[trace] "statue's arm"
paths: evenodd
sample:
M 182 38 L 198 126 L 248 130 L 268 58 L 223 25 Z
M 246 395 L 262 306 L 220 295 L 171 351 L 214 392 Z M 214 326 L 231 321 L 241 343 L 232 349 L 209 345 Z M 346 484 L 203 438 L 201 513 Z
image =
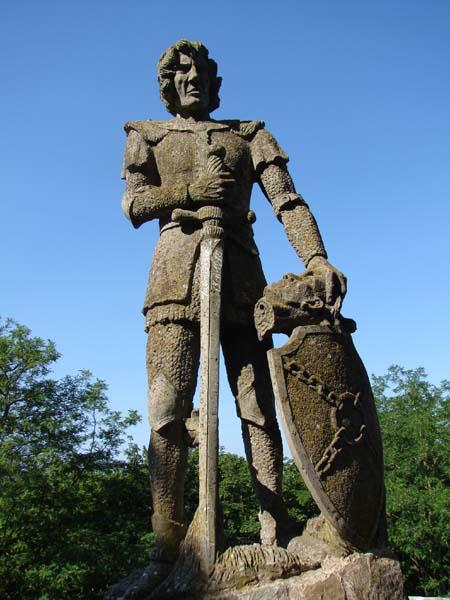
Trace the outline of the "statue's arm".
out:
M 258 159 L 255 164 L 257 179 L 263 192 L 271 203 L 278 218 L 283 224 L 290 242 L 299 257 L 305 265 L 308 271 L 324 280 L 327 303 L 331 311 L 335 313 L 339 311 L 346 292 L 346 277 L 327 261 L 327 255 L 321 235 L 315 219 L 302 196 L 296 192 L 295 187 L 287 168 L 287 156 L 283 153 L 273 151 L 271 156 L 269 151 L 265 149 L 264 153 L 268 160 Z M 267 145 L 269 145 L 269 135 L 266 131 Z
M 290 242 L 297 254 L 307 267 L 314 257 L 320 257 L 327 258 L 327 254 L 315 219 L 302 196 L 296 192 L 295 187 L 285 164 L 279 163 L 272 163 L 264 166 L 259 175 L 259 182 L 263 192 L 271 203 L 278 218 L 283 224 Z
M 122 209 L 135 228 L 150 220 L 166 216 L 175 208 L 182 208 L 190 205 L 187 185 L 181 184 L 176 184 L 169 186 L 160 185 L 157 168 L 151 147 L 142 137 L 138 131 L 131 130 L 128 135 L 122 176 L 126 181 L 126 188 L 122 198 Z

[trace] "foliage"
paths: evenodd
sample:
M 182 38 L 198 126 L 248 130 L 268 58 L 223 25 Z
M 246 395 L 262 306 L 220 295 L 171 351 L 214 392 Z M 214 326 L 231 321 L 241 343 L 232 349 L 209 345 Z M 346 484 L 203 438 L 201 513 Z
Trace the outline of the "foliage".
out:
M 59 357 L 53 342 L 32 336 L 28 329 L 10 320 L 0 321 L 0 471 L 2 482 L 0 493 L 0 598 L 5 599 L 77 600 L 101 598 L 106 587 L 146 562 L 153 539 L 150 529 L 150 499 L 145 453 L 131 443 L 126 429 L 140 420 L 133 410 L 125 416 L 108 408 L 105 383 L 95 379 L 86 371 L 57 380 L 50 377 L 51 367 Z M 435 386 L 428 382 L 423 369 L 408 370 L 392 366 L 384 377 L 375 377 L 373 386 L 383 431 L 390 544 L 401 560 L 407 592 L 446 595 L 450 587 L 448 546 L 450 525 L 449 458 L 450 451 L 449 400 L 450 382 Z M 259 533 L 258 508 L 245 458 L 221 451 L 219 458 L 220 482 L 219 492 L 223 511 L 225 543 L 231 545 L 256 542 Z M 284 494 L 291 516 L 303 524 L 318 511 L 293 462 L 286 459 L 284 470 Z M 186 490 L 186 519 L 191 519 L 198 504 L 198 451 L 191 451 Z
M 291 517 L 300 523 L 305 524 L 307 520 L 318 515 L 319 510 L 304 482 L 293 460 L 289 459 L 285 459 L 284 467 L 283 488 L 283 495 Z
M 259 526 L 258 513 L 258 506 L 251 482 L 250 474 L 248 469 L 247 462 L 243 457 L 221 451 L 219 459 L 219 474 L 220 480 L 219 495 L 223 514 L 225 545 L 233 545 L 251 543 L 258 541 Z
M 219 491 L 223 514 L 224 524 L 225 544 L 232 545 L 254 543 L 259 541 L 259 536 L 258 503 L 252 486 L 247 462 L 245 458 L 222 451 L 219 457 L 219 474 L 220 478 Z M 293 461 L 286 459 L 284 465 L 283 492 L 291 516 L 301 523 L 306 523 L 307 519 L 318 514 L 318 510 L 299 473 Z
M 0 323 L 0 471 L 2 478 L 0 494 L 0 597 L 7 599 L 84 599 L 101 597 L 101 589 L 112 580 L 126 574 L 145 557 L 151 540 L 148 533 L 149 497 L 146 469 L 141 451 L 130 444 L 124 447 L 126 429 L 140 420 L 134 411 L 124 417 L 107 407 L 106 385 L 86 371 L 58 380 L 49 378 L 50 367 L 58 358 L 54 343 L 32 336 L 27 328 L 8 320 Z
M 405 579 L 406 591 L 413 594 L 446 595 L 450 589 L 450 564 L 448 551 L 450 528 L 450 492 L 449 483 L 450 475 L 449 382 L 444 381 L 439 387 L 430 384 L 423 369 L 406 370 L 394 365 L 389 370 L 386 376 L 374 377 L 374 392 L 377 402 L 383 435 L 387 502 L 387 510 L 390 545 L 400 558 Z
M 223 522 L 224 538 L 223 542 L 225 546 L 241 544 L 257 542 L 259 533 L 258 506 L 251 482 L 247 462 L 243 457 L 225 452 L 222 447 L 219 454 L 219 496 Z M 190 452 L 189 457 L 185 496 L 185 521 L 190 522 L 193 517 L 198 504 L 198 448 Z

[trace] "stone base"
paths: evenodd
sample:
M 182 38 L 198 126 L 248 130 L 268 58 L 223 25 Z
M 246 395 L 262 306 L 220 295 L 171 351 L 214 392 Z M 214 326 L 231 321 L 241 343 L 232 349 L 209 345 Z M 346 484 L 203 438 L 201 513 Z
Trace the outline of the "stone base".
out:
M 393 558 L 378 557 L 370 553 L 355 553 L 345 557 L 328 557 L 323 560 L 321 567 L 286 579 L 279 579 L 269 582 L 252 583 L 239 589 L 230 589 L 219 592 L 209 592 L 203 597 L 212 600 L 393 600 L 403 600 L 404 596 L 403 591 L 402 575 L 399 562 Z
M 294 555 L 280 549 L 270 549 L 255 545 L 232 548 L 223 555 L 224 560 L 217 563 L 208 585 L 192 586 L 192 581 L 170 578 L 159 588 L 152 593 L 147 586 L 147 570 L 137 571 L 112 588 L 105 596 L 105 600 L 203 600 L 387 600 L 404 600 L 402 575 L 399 563 L 395 558 L 367 553 L 354 553 L 347 556 L 328 556 L 319 563 L 306 563 Z
M 166 565 L 164 570 L 154 561 L 145 569 L 135 572 L 111 588 L 103 600 L 404 600 L 401 568 L 394 555 L 385 547 L 362 552 L 351 547 L 341 539 L 323 516 L 309 520 L 301 536 L 292 538 L 287 549 L 257 544 L 230 547 L 218 557 L 208 579 L 201 576 L 199 562 L 198 536 L 188 534 L 181 547 L 180 555 L 175 565 Z

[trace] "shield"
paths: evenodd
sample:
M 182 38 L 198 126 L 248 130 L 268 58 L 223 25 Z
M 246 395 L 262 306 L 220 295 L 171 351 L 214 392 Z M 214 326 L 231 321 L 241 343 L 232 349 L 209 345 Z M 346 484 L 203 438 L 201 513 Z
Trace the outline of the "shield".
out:
M 361 549 L 367 549 L 374 543 L 384 505 L 383 463 L 380 430 L 370 383 L 363 364 L 355 348 L 350 334 L 329 324 L 298 326 L 293 330 L 288 342 L 284 346 L 269 351 L 268 356 L 274 390 L 282 423 L 294 460 L 306 484 L 319 507 L 344 540 Z

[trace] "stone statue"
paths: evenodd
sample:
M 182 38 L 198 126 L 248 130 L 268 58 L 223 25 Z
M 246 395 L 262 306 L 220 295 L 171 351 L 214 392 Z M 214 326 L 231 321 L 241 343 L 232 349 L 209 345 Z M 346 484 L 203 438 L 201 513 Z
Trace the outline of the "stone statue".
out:
M 339 319 L 339 311 L 346 292 L 346 278 L 330 264 L 315 220 L 303 197 L 297 192 L 287 169 L 288 157 L 261 121 L 214 120 L 209 116 L 219 105 L 220 78 L 217 74 L 217 66 L 202 43 L 182 40 L 165 50 L 158 62 L 158 71 L 161 99 L 174 118 L 166 121 L 133 121 L 126 124 L 127 141 L 123 171 L 126 187 L 122 202 L 124 213 L 136 229 L 152 219 L 159 219 L 160 237 L 153 257 L 143 311 L 146 319 L 149 422 L 151 426 L 149 461 L 153 509 L 152 524 L 156 539 L 144 585 L 147 592 L 159 584 L 171 570 L 186 532 L 183 510 L 188 447 L 195 442 L 195 414 L 192 403 L 200 357 L 200 302 L 201 291 L 199 255 L 202 238 L 202 215 L 215 206 L 223 235 L 223 262 L 221 284 L 220 341 L 223 350 L 229 384 L 236 401 L 249 468 L 260 507 L 261 537 L 262 547 L 286 546 L 292 536 L 292 526 L 281 493 L 283 455 L 266 352 L 272 346 L 268 332 L 278 330 L 266 321 L 270 302 L 257 305 L 256 321 L 260 340 L 254 324 L 254 308 L 263 294 L 266 284 L 252 230 L 255 215 L 250 209 L 250 196 L 254 182 L 259 185 L 286 231 L 289 241 L 306 268 L 305 277 L 319 289 L 321 306 L 332 319 Z

